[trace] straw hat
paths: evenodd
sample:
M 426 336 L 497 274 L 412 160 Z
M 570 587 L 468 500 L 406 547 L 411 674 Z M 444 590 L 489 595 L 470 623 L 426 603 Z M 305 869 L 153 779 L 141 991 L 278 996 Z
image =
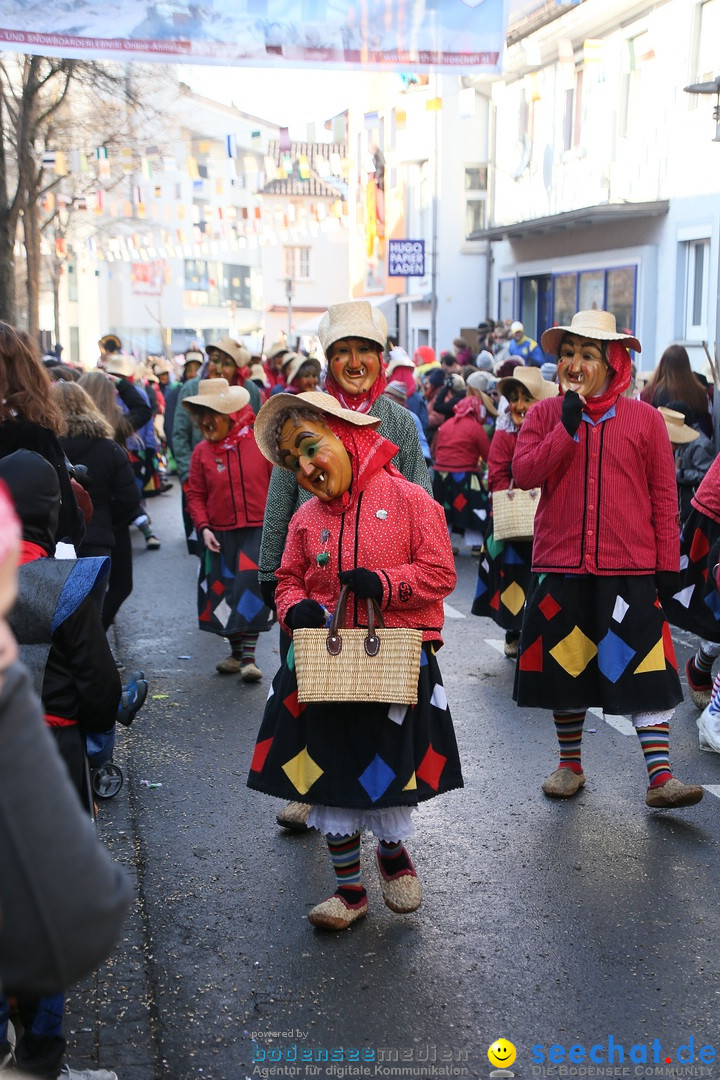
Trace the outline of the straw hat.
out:
M 381 349 L 385 347 L 387 338 L 387 322 L 382 313 L 367 301 L 353 301 L 330 306 L 319 322 L 318 335 L 323 350 L 326 354 L 332 344 L 341 339 L 351 337 L 368 339 L 380 345 Z
M 190 348 L 184 354 L 183 366 L 187 365 L 188 363 L 195 362 L 201 365 L 205 362 L 205 355 L 201 350 Z
M 173 374 L 174 370 L 173 366 L 167 359 L 160 357 L 156 357 L 153 361 L 152 366 L 153 370 L 156 375 L 167 374 Z
M 291 385 L 301 368 L 306 364 L 310 364 L 315 367 L 318 377 L 322 370 L 320 362 L 317 358 L 311 357 L 296 353 L 289 353 L 282 363 L 281 370 L 286 386 Z
M 700 433 L 686 424 L 683 413 L 661 406 L 658 410 L 664 417 L 671 444 L 685 444 L 694 441 L 698 438 Z
M 478 393 L 489 415 L 495 417 L 499 414 L 496 405 L 486 391 L 487 386 L 489 381 L 486 373 L 481 371 L 474 371 L 466 378 L 466 385 Z
M 268 360 L 273 360 L 276 356 L 289 351 L 287 345 L 281 341 L 277 341 L 271 345 L 266 354 Z
M 534 400 L 538 401 L 542 399 L 557 396 L 559 392 L 558 385 L 544 379 L 539 368 L 535 367 L 522 366 L 515 369 L 512 375 L 504 377 L 498 381 L 497 388 L 500 395 L 504 396 L 511 383 L 520 383 L 530 394 Z
M 104 370 L 109 374 L 126 378 L 132 378 L 135 373 L 135 364 L 133 358 L 121 353 L 110 353 L 104 363 Z
M 298 406 L 309 406 L 323 414 L 344 420 L 356 426 L 378 427 L 381 422 L 381 418 L 362 413 L 344 409 L 336 399 L 327 393 L 316 391 L 311 391 L 295 395 L 285 393 L 273 394 L 261 408 L 257 416 L 254 427 L 255 440 L 264 456 L 273 463 L 286 468 L 283 461 L 279 460 L 271 433 L 279 414 Z
M 249 393 L 244 387 L 230 386 L 225 378 L 214 378 L 216 379 L 200 380 L 198 387 L 198 394 L 184 399 L 181 404 L 185 407 L 192 405 L 203 406 L 217 412 L 227 415 L 237 412 L 249 403 L 250 397 Z
M 261 363 L 255 363 L 251 365 L 249 376 L 250 380 L 260 383 L 266 388 L 268 385 L 266 375 L 263 367 Z
M 583 338 L 602 341 L 617 341 L 637 352 L 641 352 L 640 342 L 633 336 L 617 332 L 615 316 L 609 312 L 598 310 L 586 310 L 575 313 L 569 326 L 557 326 L 546 330 L 541 336 L 541 348 L 547 352 L 557 355 L 561 340 L 566 333 L 571 333 Z
M 109 333 L 99 339 L 99 345 L 104 349 L 110 347 L 112 351 L 117 351 L 121 350 L 122 346 L 120 338 L 117 335 Z
M 216 342 L 206 345 L 206 351 L 209 355 L 211 351 L 219 351 L 230 357 L 238 368 L 251 365 L 251 355 L 248 349 L 245 345 L 230 338 L 223 338 Z

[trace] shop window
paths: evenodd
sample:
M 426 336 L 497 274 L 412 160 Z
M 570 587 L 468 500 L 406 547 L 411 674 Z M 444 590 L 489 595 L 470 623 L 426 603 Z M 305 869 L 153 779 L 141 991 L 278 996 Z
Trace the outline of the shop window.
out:
M 624 267 L 607 271 L 606 280 L 606 309 L 615 315 L 618 331 L 634 333 L 635 311 L 636 267 Z
M 578 310 L 604 310 L 604 298 L 605 272 L 600 270 L 583 272 L 579 273 L 578 296 Z
M 573 273 L 554 276 L 553 281 L 553 324 L 558 325 L 568 325 L 577 309 L 577 274 Z

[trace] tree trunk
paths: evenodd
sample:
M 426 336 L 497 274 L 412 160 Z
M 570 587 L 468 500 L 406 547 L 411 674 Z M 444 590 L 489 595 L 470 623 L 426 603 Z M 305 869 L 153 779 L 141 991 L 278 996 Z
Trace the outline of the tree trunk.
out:
M 11 222 L 10 214 L 5 211 L 0 211 L 0 319 L 14 325 L 16 321 L 14 240 L 14 226 Z
M 27 273 L 27 332 L 34 341 L 39 341 L 39 301 L 41 272 L 40 233 L 37 204 L 33 202 L 25 211 L 23 218 Z

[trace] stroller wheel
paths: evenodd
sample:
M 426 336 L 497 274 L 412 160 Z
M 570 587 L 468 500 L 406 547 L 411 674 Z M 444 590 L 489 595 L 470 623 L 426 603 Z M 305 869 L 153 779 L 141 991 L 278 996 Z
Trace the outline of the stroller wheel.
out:
M 124 780 L 122 771 L 118 766 L 111 762 L 101 766 L 92 771 L 92 786 L 94 794 L 99 798 L 104 799 L 109 799 L 115 796 L 121 788 Z

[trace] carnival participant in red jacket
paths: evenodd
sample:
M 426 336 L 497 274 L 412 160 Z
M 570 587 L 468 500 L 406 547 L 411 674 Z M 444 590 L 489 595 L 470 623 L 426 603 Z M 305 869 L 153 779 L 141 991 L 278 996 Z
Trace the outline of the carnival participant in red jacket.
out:
M 639 737 L 649 775 L 646 803 L 651 807 L 668 808 L 692 805 L 703 797 L 703 787 L 685 785 L 673 776 L 669 762 L 669 721 L 682 695 L 669 627 L 661 605 L 677 590 L 679 562 L 678 514 L 674 462 L 664 419 L 651 405 L 623 396 L 632 374 L 628 347 L 640 352 L 640 343 L 630 334 L 617 332 L 614 315 L 596 310 L 576 313 L 570 325 L 548 329 L 541 338 L 543 350 L 558 355 L 558 379 L 564 395 L 540 402 L 531 409 L 519 434 L 512 472 L 520 487 L 541 487 L 533 547 L 533 577 L 520 642 L 514 694 L 518 705 L 551 708 L 560 750 L 560 765 L 542 784 L 545 794 L 558 797 L 574 796 L 586 782 L 580 755 L 585 710 L 594 705 L 611 714 L 629 714 Z
M 198 394 L 183 399 L 182 404 L 202 433 L 203 439 L 192 452 L 187 490 L 188 510 L 204 547 L 198 578 L 198 616 L 200 629 L 226 637 L 231 644 L 231 655 L 215 666 L 221 674 L 239 673 L 244 682 L 257 682 L 263 675 L 254 660 L 258 633 L 271 629 L 273 613 L 260 596 L 257 568 L 261 533 L 271 467 L 257 447 L 253 433 L 254 412 L 249 405 L 249 393 L 244 387 L 230 386 L 223 377 L 199 381 Z
M 443 600 L 455 586 L 456 574 L 443 511 L 420 486 L 405 479 L 391 463 L 398 447 L 375 432 L 381 418 L 344 408 L 330 395 L 313 392 L 271 397 L 258 416 L 255 433 L 261 450 L 273 463 L 294 473 L 300 485 L 315 497 L 303 503 L 291 520 L 275 596 L 278 616 L 287 631 L 324 626 L 345 584 L 353 595 L 346 612 L 353 626 L 367 626 L 367 598 L 378 602 L 386 626 L 420 629 L 423 642 L 416 706 L 391 705 L 373 702 L 298 704 L 294 649 L 276 676 L 257 740 L 247 785 L 266 793 L 311 804 L 307 825 L 324 833 L 338 884 L 333 895 L 310 911 L 309 920 L 322 929 L 343 930 L 367 913 L 368 899 L 360 877 L 360 835 L 367 828 L 378 837 L 377 859 L 384 902 L 396 913 L 412 912 L 421 904 L 421 885 L 403 842 L 414 832 L 411 815 L 418 803 L 463 785 L 453 726 L 435 654 L 442 644 Z

